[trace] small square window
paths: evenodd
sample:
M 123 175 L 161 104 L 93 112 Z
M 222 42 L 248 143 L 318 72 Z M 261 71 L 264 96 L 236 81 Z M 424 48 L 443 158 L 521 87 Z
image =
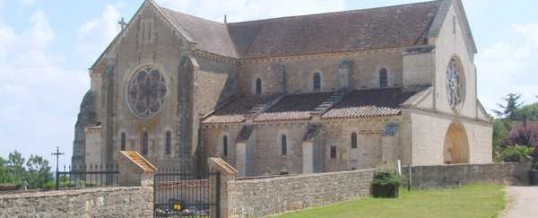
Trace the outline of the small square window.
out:
M 337 151 L 336 146 L 331 146 L 330 149 L 330 155 L 331 159 L 336 159 L 337 155 Z

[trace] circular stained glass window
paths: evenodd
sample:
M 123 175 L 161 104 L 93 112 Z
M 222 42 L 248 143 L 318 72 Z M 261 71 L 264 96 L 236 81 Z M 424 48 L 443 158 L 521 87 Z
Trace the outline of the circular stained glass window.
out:
M 458 62 L 454 59 L 452 59 L 449 64 L 447 71 L 447 94 L 448 102 L 450 106 L 453 110 L 458 110 L 463 102 L 465 94 L 464 76 L 459 66 Z
M 131 108 L 138 116 L 146 118 L 152 116 L 158 112 L 164 104 L 167 90 L 164 78 L 160 72 L 156 69 L 147 67 L 140 70 L 136 73 L 133 76 L 129 81 L 127 94 L 128 102 Z

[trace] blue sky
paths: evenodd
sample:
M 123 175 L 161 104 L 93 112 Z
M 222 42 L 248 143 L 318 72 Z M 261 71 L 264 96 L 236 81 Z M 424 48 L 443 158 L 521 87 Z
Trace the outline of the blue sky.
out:
M 87 69 L 103 50 L 119 30 L 117 22 L 121 16 L 130 19 L 143 0 L 94 0 L 90 1 L 56 0 L 0 0 L 0 122 L 0 156 L 7 157 L 8 153 L 16 149 L 26 155 L 37 154 L 52 160 L 51 153 L 56 145 L 67 154 L 62 157 L 62 163 L 68 163 L 71 156 L 74 126 L 82 97 L 89 87 L 89 79 Z M 538 93 L 538 15 L 535 11 L 538 6 L 538 2 L 534 0 L 463 0 L 479 52 L 475 59 L 478 69 L 478 84 L 479 98 L 488 110 L 495 108 L 501 97 L 510 92 L 522 93 L 525 102 L 533 102 L 537 100 L 534 96 Z M 222 22 L 225 13 L 229 22 L 294 15 L 375 7 L 415 2 L 420 0 L 220 0 L 155 0 L 158 4 L 187 13 Z

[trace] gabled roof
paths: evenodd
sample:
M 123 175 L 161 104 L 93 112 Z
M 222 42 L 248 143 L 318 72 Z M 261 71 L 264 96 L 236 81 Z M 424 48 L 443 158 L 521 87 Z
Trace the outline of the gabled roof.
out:
M 208 20 L 161 7 L 151 0 L 146 0 L 142 7 L 148 5 L 156 8 L 160 15 L 188 41 L 195 45 L 195 49 L 222 56 L 234 58 L 253 58 L 339 52 L 343 52 L 427 45 L 427 37 L 436 37 L 450 7 L 455 2 L 455 6 L 458 12 L 463 14 L 462 23 L 468 33 L 467 40 L 471 44 L 470 49 L 476 53 L 476 49 L 464 11 L 460 0 L 442 0 L 368 9 L 288 17 L 232 23 L 222 23 Z M 110 50 L 112 44 L 118 43 L 122 31 L 114 40 L 104 53 Z M 104 56 L 102 54 L 97 62 Z

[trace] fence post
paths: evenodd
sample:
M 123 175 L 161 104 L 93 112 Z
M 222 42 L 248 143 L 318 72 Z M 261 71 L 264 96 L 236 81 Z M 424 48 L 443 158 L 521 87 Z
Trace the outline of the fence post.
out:
M 56 172 L 56 179 L 55 183 L 56 181 L 55 188 L 57 190 L 59 190 L 60 177 L 59 179 L 60 175 L 59 177 L 60 174 L 58 170 Z
M 217 172 L 216 177 L 216 218 L 220 218 L 220 195 L 221 187 L 220 172 Z

